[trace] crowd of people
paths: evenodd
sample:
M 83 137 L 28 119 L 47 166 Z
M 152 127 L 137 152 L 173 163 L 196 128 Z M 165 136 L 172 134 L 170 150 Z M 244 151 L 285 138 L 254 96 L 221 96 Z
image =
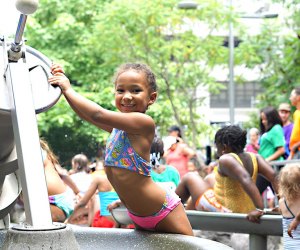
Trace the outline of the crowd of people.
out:
M 278 109 L 271 107 L 266 107 L 261 110 L 259 128 L 251 128 L 248 133 L 237 125 L 224 126 L 217 131 L 214 140 L 216 148 L 215 160 L 206 164 L 199 162 L 196 150 L 190 147 L 182 138 L 182 131 L 178 125 L 170 126 L 167 137 L 161 138 L 155 134 L 155 124 L 152 118 L 144 113 L 157 99 L 157 90 L 155 77 L 149 66 L 142 64 L 124 64 L 116 72 L 114 80 L 115 90 L 115 105 L 120 112 L 109 111 L 75 92 L 60 65 L 54 64 L 49 82 L 60 87 L 63 94 L 73 110 L 83 119 L 110 133 L 107 143 L 105 158 L 100 161 L 90 163 L 84 154 L 75 155 L 72 160 L 72 169 L 68 172 L 61 168 L 53 152 L 45 142 L 41 142 L 50 204 L 53 221 L 99 227 L 120 227 L 111 215 L 111 210 L 122 204 L 127 208 L 129 217 L 134 221 L 132 227 L 145 230 L 193 235 L 192 228 L 184 210 L 191 209 L 211 212 L 246 213 L 249 221 L 258 223 L 265 212 L 266 207 L 276 210 L 275 199 L 279 200 L 279 211 L 283 214 L 284 236 L 288 245 L 299 244 L 300 238 L 300 228 L 296 228 L 300 222 L 299 190 L 300 180 L 300 163 L 280 167 L 277 174 L 269 162 L 287 159 L 299 159 L 300 137 L 300 88 L 296 88 L 291 92 L 290 102 L 297 109 L 294 113 L 294 122 L 290 121 L 291 106 L 287 103 L 280 104 Z M 271 202 L 264 204 L 264 196 Z

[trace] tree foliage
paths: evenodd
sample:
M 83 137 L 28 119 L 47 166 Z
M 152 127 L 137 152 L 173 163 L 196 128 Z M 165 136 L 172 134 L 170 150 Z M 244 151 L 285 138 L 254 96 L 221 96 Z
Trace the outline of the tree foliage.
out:
M 217 93 L 223 86 L 212 77 L 211 73 L 216 66 L 228 68 L 228 48 L 222 46 L 225 38 L 213 35 L 216 30 L 228 29 L 228 21 L 230 17 L 230 12 L 221 0 L 200 1 L 197 10 L 181 10 L 177 8 L 178 0 L 112 0 L 108 1 L 92 0 L 40 0 L 39 10 L 28 20 L 29 24 L 26 31 L 27 43 L 42 52 L 54 61 L 62 63 L 75 88 L 82 94 L 106 108 L 114 110 L 112 77 L 116 68 L 123 63 L 137 61 L 147 63 L 156 72 L 159 88 L 159 96 L 156 104 L 150 107 L 148 112 L 154 119 L 160 134 L 164 136 L 169 125 L 176 124 L 185 129 L 185 140 L 195 147 L 199 147 L 203 138 L 211 138 L 213 129 L 205 121 L 202 114 L 198 112 L 199 107 L 203 106 L 205 99 L 202 92 Z M 105 142 L 107 134 L 80 120 L 62 98 L 58 104 L 50 110 L 39 115 L 39 125 L 40 133 L 53 145 L 63 162 L 67 162 L 74 153 L 84 152 L 90 157 L 97 151 L 97 147 Z M 245 64 L 250 67 L 263 62 L 270 56 L 269 64 L 274 64 L 274 54 L 268 51 L 272 41 L 267 41 L 261 37 L 255 37 L 257 44 L 253 44 L 248 38 L 236 50 L 236 56 L 235 60 L 237 64 Z M 263 81 L 267 82 L 273 76 L 270 69 L 270 75 L 265 74 Z
M 149 113 L 156 121 L 159 132 L 164 134 L 170 124 L 176 123 L 182 127 L 187 127 L 187 140 L 192 140 L 194 147 L 199 146 L 199 142 L 202 132 L 209 129 L 205 124 L 198 126 L 202 118 L 197 112 L 197 108 L 202 104 L 203 100 L 197 92 L 197 87 L 202 86 L 208 90 L 216 92 L 221 86 L 210 75 L 213 66 L 217 63 L 223 63 L 227 58 L 227 50 L 220 46 L 222 39 L 211 35 L 212 31 L 223 25 L 226 11 L 223 6 L 221 1 L 211 1 L 196 11 L 178 10 L 177 1 L 171 0 L 161 1 L 155 0 L 151 1 L 125 0 L 105 1 L 87 0 L 89 1 L 73 0 L 60 1 L 56 0 L 41 0 L 39 9 L 30 20 L 25 34 L 29 45 L 39 50 L 53 60 L 63 64 L 73 84 L 79 92 L 107 108 L 114 110 L 111 78 L 116 67 L 125 62 L 132 61 L 138 61 L 146 63 L 153 69 L 157 76 L 159 87 L 159 97 L 157 103 L 150 108 Z M 39 126 L 40 132 L 54 147 L 62 160 L 66 161 L 74 153 L 83 152 L 89 154 L 94 154 L 93 146 L 103 143 L 107 135 L 79 119 L 62 99 L 56 106 L 47 112 L 39 115 Z M 200 39 L 189 29 L 183 30 L 182 26 L 184 17 L 190 20 L 200 19 L 209 24 L 209 33 L 204 37 Z
M 260 100 L 259 107 L 272 106 L 277 107 L 280 102 L 289 102 L 289 96 L 293 88 L 300 85 L 300 77 L 299 73 L 300 67 L 300 47 L 299 38 L 300 30 L 299 5 L 298 1 L 288 0 L 290 1 L 273 1 L 276 2 L 281 2 L 287 14 L 279 13 L 279 21 L 272 23 L 272 26 L 265 26 L 261 34 L 251 39 L 251 42 L 257 45 L 253 47 L 255 52 L 258 56 L 258 62 L 262 65 L 261 70 L 261 84 L 265 91 L 259 97 Z
M 299 4 L 297 0 L 279 1 L 281 0 L 273 0 L 274 3 L 281 3 L 284 11 L 280 13 L 277 19 L 272 21 L 266 20 L 264 25 L 260 34 L 256 36 L 249 37 L 249 43 L 252 44 L 250 52 L 256 54 L 256 60 L 254 61 L 254 65 L 260 65 L 260 81 L 263 91 L 258 97 L 258 101 L 257 108 L 260 109 L 267 106 L 274 106 L 276 109 L 281 102 L 285 102 L 289 103 L 289 97 L 292 90 L 295 86 L 300 86 L 300 76 L 298 73 L 300 69 L 299 63 L 300 57 L 299 48 L 300 50 L 299 37 L 300 31 Z M 255 112 L 250 115 L 249 120 L 245 125 L 246 128 L 257 127 L 259 121 L 257 112 Z

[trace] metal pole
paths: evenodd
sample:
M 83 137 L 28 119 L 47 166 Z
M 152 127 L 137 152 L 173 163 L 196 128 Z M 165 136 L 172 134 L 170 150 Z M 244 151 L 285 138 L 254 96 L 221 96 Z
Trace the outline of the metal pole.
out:
M 24 31 L 27 18 L 27 16 L 23 14 L 21 14 L 19 20 L 17 30 L 15 36 L 14 44 L 17 45 L 21 44 Z
M 267 249 L 267 236 L 263 235 L 259 235 L 251 234 L 249 236 L 249 250 L 263 250 Z
M 229 47 L 229 84 L 228 88 L 229 100 L 229 110 L 230 124 L 232 124 L 233 125 L 235 121 L 234 117 L 235 115 L 235 92 L 234 73 L 234 43 L 233 24 L 231 19 L 232 17 L 232 15 L 231 16 L 229 22 L 229 39 L 228 43 Z M 232 12 L 232 0 L 230 0 L 230 10 L 232 14 Z
M 43 162 L 39 140 L 36 116 L 34 106 L 28 69 L 27 65 L 22 60 L 16 63 L 9 63 L 5 73 L 7 83 L 10 88 L 11 102 L 11 114 L 15 141 L 16 145 L 19 169 L 23 195 L 26 218 L 26 223 L 34 228 L 48 229 L 53 228 L 46 183 Z

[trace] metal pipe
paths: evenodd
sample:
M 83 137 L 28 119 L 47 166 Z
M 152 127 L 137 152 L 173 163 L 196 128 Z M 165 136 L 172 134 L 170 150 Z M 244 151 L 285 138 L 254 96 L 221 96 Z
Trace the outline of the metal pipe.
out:
M 228 43 L 229 47 L 229 85 L 228 89 L 229 99 L 229 110 L 230 124 L 233 125 L 235 121 L 235 91 L 234 72 L 234 43 L 233 24 L 231 19 L 232 17 L 232 0 L 230 0 L 230 5 L 229 5 L 231 13 L 229 23 L 229 39 Z
M 27 15 L 23 14 L 20 14 L 20 16 L 17 29 L 15 36 L 14 43 L 15 45 L 19 45 L 22 41 L 22 39 L 24 31 L 27 18 Z
M 23 57 L 22 48 L 23 42 L 22 44 L 22 39 L 24 31 L 27 18 L 27 15 L 23 14 L 20 14 L 20 16 L 17 29 L 15 36 L 14 42 L 11 43 L 10 49 L 8 52 L 8 57 L 9 61 L 17 62 L 19 59 Z
M 193 1 L 181 1 L 183 2 L 179 2 L 177 6 L 179 9 L 197 9 L 198 5 L 199 4 Z

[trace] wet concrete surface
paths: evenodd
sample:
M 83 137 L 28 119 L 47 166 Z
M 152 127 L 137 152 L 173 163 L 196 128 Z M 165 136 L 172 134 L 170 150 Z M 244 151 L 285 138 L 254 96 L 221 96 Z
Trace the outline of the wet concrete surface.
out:
M 219 242 L 223 244 L 231 247 L 235 250 L 242 250 L 249 249 L 249 235 L 247 234 L 229 233 L 217 232 L 194 230 L 194 232 L 195 236 Z M 281 250 L 283 249 L 282 242 L 282 237 L 276 236 L 268 236 L 267 246 L 267 250 Z

